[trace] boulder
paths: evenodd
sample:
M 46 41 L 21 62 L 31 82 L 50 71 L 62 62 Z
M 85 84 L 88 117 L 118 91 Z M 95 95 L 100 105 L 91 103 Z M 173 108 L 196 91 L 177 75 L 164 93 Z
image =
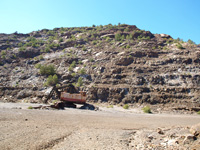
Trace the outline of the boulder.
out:
M 73 78 L 73 76 L 69 74 L 66 74 L 62 76 L 61 79 L 64 80 L 69 80 Z
M 200 134 L 200 122 L 199 124 L 193 125 L 190 129 L 190 133 L 194 135 L 195 136 L 199 136 Z
M 183 141 L 183 144 L 189 144 L 195 140 L 196 139 L 194 135 L 187 135 Z
M 127 66 L 130 65 L 132 62 L 133 64 L 133 58 L 131 57 L 123 57 L 121 58 L 114 63 L 117 65 Z
M 115 68 L 111 70 L 112 74 L 116 74 L 121 73 L 121 70 L 123 69 L 119 68 Z
M 115 34 L 107 34 L 102 36 L 99 38 L 104 38 L 108 37 L 113 38 L 115 37 Z
M 17 55 L 18 57 L 25 58 L 33 58 L 39 55 L 40 55 L 40 50 L 35 48 L 30 47 L 28 48 L 24 51 L 19 51 Z
M 167 34 L 160 34 L 161 38 L 168 38 L 166 39 L 171 38 L 171 36 Z
M 17 95 L 17 99 L 20 99 L 28 97 L 32 95 L 32 92 L 29 90 L 24 90 L 20 91 Z

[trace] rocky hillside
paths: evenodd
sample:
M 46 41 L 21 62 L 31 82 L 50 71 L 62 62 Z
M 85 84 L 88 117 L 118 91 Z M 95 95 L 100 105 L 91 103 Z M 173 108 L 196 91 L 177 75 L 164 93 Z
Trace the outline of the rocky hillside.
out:
M 160 109 L 170 108 L 175 110 L 179 109 L 199 111 L 200 105 L 200 72 L 200 46 L 191 41 L 185 42 L 179 39 L 173 39 L 170 35 L 162 34 L 152 34 L 151 32 L 138 29 L 136 26 L 123 24 L 118 26 L 109 24 L 104 26 L 65 28 L 56 28 L 52 30 L 45 29 L 27 34 L 21 34 L 17 33 L 11 34 L 0 34 L 0 100 L 14 102 L 18 101 L 43 102 L 45 96 L 53 84 L 61 85 L 72 82 L 77 86 L 87 91 L 88 102 L 106 102 L 112 104 L 141 104 L 146 103 L 154 105 L 159 103 Z

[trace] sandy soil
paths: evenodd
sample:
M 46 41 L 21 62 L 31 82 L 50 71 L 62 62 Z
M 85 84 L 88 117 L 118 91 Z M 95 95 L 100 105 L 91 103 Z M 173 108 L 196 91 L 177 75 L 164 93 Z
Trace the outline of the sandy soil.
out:
M 97 111 L 74 109 L 67 108 L 64 110 L 32 110 L 26 109 L 30 104 L 16 104 L 12 103 L 8 104 L 4 103 L 0 103 L 0 150 L 7 150 L 11 149 L 18 150 L 33 150 L 46 149 L 61 150 L 68 149 L 66 150 L 83 149 L 114 149 L 118 150 L 125 149 L 138 149 L 133 144 L 131 148 L 131 142 L 139 140 L 140 136 L 136 139 L 130 141 L 130 138 L 137 132 L 141 132 L 145 133 L 148 131 L 155 131 L 159 128 L 164 129 L 176 129 L 179 127 L 186 128 L 191 126 L 200 122 L 200 116 L 196 115 L 183 115 L 161 114 L 147 114 L 122 111 L 117 110 L 114 108 L 102 108 L 101 111 Z

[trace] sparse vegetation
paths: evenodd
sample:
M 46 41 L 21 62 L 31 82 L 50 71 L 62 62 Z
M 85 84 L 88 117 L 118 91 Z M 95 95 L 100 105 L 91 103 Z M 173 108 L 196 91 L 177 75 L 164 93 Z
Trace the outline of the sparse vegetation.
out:
M 127 49 L 130 48 L 130 45 L 127 45 L 126 47 Z
M 73 68 L 77 67 L 76 66 L 76 61 L 73 61 L 71 65 L 70 65 L 68 69 L 71 73 L 73 70 Z
M 40 69 L 42 65 L 38 63 L 38 64 L 35 65 L 35 68 Z
M 90 58 L 90 62 L 94 62 L 94 59 L 92 58 Z
M 44 59 L 42 55 L 40 55 L 39 58 L 41 60 L 43 60 Z
M 74 77 L 76 76 L 76 73 L 74 73 L 70 74 Z
M 88 51 L 87 50 L 85 46 L 83 46 L 82 50 L 84 51 Z
M 51 76 L 53 75 L 48 76 L 47 80 L 44 85 L 46 86 L 50 86 L 51 85 L 52 86 L 57 84 L 58 82 L 58 78 L 56 74 L 55 75 Z
M 113 105 L 109 105 L 109 106 L 106 107 L 108 108 L 114 108 Z
M 31 106 L 29 106 L 28 109 L 33 109 L 33 107 Z
M 98 43 L 96 41 L 92 41 L 92 44 L 95 45 Z
M 198 111 L 197 114 L 200 115 L 200 111 Z
M 189 85 L 195 83 L 194 88 L 197 84 L 196 81 L 188 83 L 188 77 L 190 80 L 197 80 L 199 70 L 198 66 L 199 62 L 199 46 L 189 39 L 186 43 L 181 38 L 174 39 L 167 35 L 157 34 L 154 35 L 148 31 L 140 30 L 136 27 L 123 24 L 118 26 L 110 24 L 103 26 L 62 28 L 58 28 L 51 30 L 35 31 L 25 35 L 17 35 L 15 40 L 12 34 L 7 35 L 1 39 L 0 60 L 1 78 L 2 86 L 6 85 L 17 86 L 38 86 L 39 91 L 43 85 L 47 86 L 54 85 L 61 86 L 69 80 L 79 87 L 85 85 L 84 89 L 90 90 L 90 87 L 95 87 L 94 92 L 98 93 L 94 99 L 100 102 L 107 101 L 115 104 L 121 101 L 115 100 L 121 96 L 125 105 L 121 105 L 121 109 L 129 109 L 130 103 L 134 102 L 143 103 L 138 99 L 144 99 L 150 102 L 154 103 L 157 99 L 152 98 L 151 92 L 160 93 L 159 99 L 167 101 L 175 101 L 179 96 L 175 95 L 180 93 L 173 89 L 169 92 L 168 86 L 173 87 L 178 86 L 181 88 L 183 83 Z M 139 110 L 147 113 L 151 113 L 151 109 L 147 106 Z M 109 87 L 116 87 L 117 90 L 111 91 Z M 54 65 L 59 66 L 59 72 L 57 72 Z M 187 49 L 179 51 L 174 50 L 174 46 L 177 49 Z M 127 89 L 129 86 L 133 87 L 134 91 Z M 141 95 L 144 91 L 150 94 Z M 180 95 L 187 99 L 186 95 Z M 108 108 L 114 108 L 111 104 Z M 170 95 L 165 96 L 165 92 Z M 103 88 L 102 92 L 98 89 Z M 62 82 L 59 85 L 58 80 Z M 177 93 L 172 96 L 171 93 Z M 141 86 L 142 90 L 138 90 Z M 54 63 L 50 65 L 47 63 Z M 101 98 L 105 96 L 107 98 Z
M 187 42 L 190 44 L 195 44 L 195 42 L 193 42 L 190 38 Z
M 71 65 L 69 65 L 73 68 L 77 67 L 76 66 L 76 61 L 73 61 Z
M 115 40 L 117 41 L 121 41 L 121 33 L 116 33 L 115 36 Z
M 1 51 L 1 55 L 3 56 L 6 55 L 6 51 L 2 50 L 4 51 Z
M 92 69 L 96 68 L 96 65 L 92 65 Z
M 24 46 L 22 47 L 21 48 L 20 46 L 19 51 L 25 51 L 26 49 Z
M 86 74 L 86 70 L 83 68 L 78 72 L 82 75 Z
M 184 46 L 183 48 L 182 44 L 179 43 L 176 45 L 178 49 L 184 49 Z
M 144 113 L 152 113 L 150 107 L 148 106 L 143 107 L 142 109 Z
M 59 43 L 63 42 L 63 38 L 59 38 Z
M 44 66 L 41 65 L 39 69 L 40 69 L 40 74 L 43 75 L 54 75 L 56 72 L 54 65 L 53 65 L 49 64 L 51 65 L 42 65 Z
M 83 84 L 83 79 L 84 78 L 80 77 L 79 76 L 78 81 L 76 85 L 77 87 L 81 87 Z
M 127 104 L 126 104 L 122 107 L 125 109 L 129 109 L 129 105 Z

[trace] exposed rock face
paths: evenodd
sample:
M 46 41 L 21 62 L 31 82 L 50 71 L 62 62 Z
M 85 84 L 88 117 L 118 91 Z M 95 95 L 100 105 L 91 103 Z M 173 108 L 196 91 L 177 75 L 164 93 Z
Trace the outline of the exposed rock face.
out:
M 17 95 L 17 99 L 20 99 L 28 97 L 32 95 L 32 91 L 24 90 L 20 91 Z
M 88 101 L 101 102 L 107 102 L 113 104 L 136 103 L 162 104 L 168 107 L 175 111 L 180 110 L 199 111 L 200 103 L 199 98 L 200 94 L 200 69 L 199 65 L 200 61 L 200 46 L 175 40 L 170 35 L 162 34 L 153 34 L 148 31 L 139 30 L 136 26 L 124 25 L 115 26 L 107 25 L 107 26 L 72 28 L 57 28 L 53 30 L 44 29 L 40 31 L 31 32 L 30 34 L 0 34 L 0 99 L 11 99 L 14 101 L 21 99 L 32 98 L 43 99 L 42 94 L 45 90 L 44 84 L 47 80 L 47 76 L 42 76 L 39 70 L 36 66 L 39 64 L 43 65 L 47 65 L 51 64 L 55 66 L 56 74 L 60 83 L 65 84 L 70 82 L 75 84 L 82 78 L 83 85 L 82 89 L 87 91 Z M 180 49 L 176 46 L 179 42 L 185 49 Z M 32 87 L 39 87 L 33 91 Z M 27 91 L 22 87 L 28 87 Z
M 133 62 L 133 58 L 131 57 L 122 57 L 124 58 L 119 58 L 121 59 L 117 60 L 115 64 L 117 65 L 121 65 L 125 66 L 129 65 Z
M 27 51 L 19 51 L 19 54 L 18 52 L 17 57 L 26 58 L 33 58 L 39 55 L 40 54 L 40 50 L 38 49 L 29 48 L 27 49 L 25 50 Z

